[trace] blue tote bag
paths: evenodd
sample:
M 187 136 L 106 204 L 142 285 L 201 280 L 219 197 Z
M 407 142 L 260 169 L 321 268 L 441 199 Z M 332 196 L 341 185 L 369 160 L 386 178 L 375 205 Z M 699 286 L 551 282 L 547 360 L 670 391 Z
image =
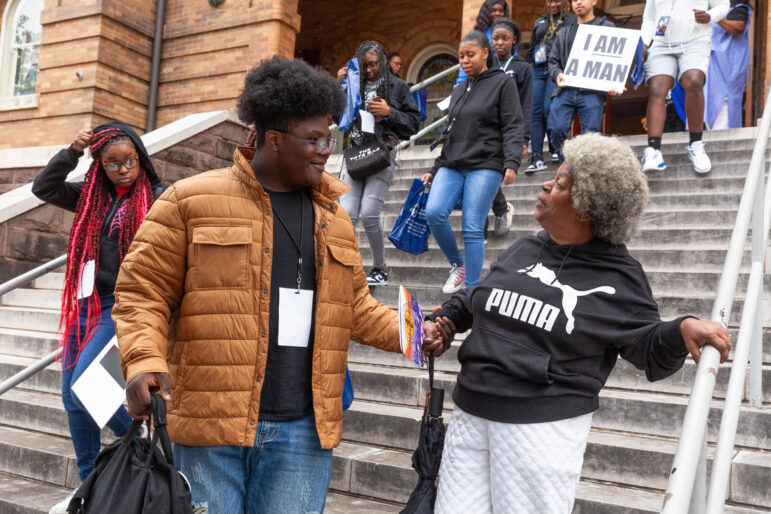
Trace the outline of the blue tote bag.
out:
M 426 219 L 426 206 L 428 198 L 428 192 L 421 180 L 415 179 L 408 194 L 407 198 L 395 223 L 388 237 L 395 247 L 403 251 L 417 255 L 428 251 L 428 242 L 430 231 Z

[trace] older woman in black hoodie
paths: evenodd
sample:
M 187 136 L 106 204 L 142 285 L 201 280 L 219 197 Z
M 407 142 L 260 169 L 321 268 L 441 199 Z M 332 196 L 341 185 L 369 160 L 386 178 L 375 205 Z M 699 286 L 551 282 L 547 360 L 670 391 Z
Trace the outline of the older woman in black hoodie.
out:
M 442 291 L 449 294 L 479 284 L 484 258 L 483 231 L 488 212 L 501 184 L 508 185 L 514 182 L 520 162 L 524 140 L 524 122 L 516 83 L 500 69 L 492 69 L 492 56 L 488 39 L 482 32 L 472 31 L 464 37 L 459 46 L 459 62 L 469 78 L 453 90 L 448 111 L 448 127 L 440 138 L 444 141 L 443 148 L 431 171 L 423 176 L 423 181 L 432 186 L 426 209 L 426 217 L 434 237 L 450 263 L 451 271 Z M 465 250 L 465 259 L 458 248 L 448 217 L 455 204 L 463 196 L 462 227 Z
M 620 140 L 589 133 L 564 143 L 565 160 L 554 179 L 542 184 L 534 215 L 545 231 L 519 240 L 492 265 L 490 274 L 475 289 L 455 295 L 428 319 L 439 323 L 445 333 L 472 330 L 458 352 L 461 368 L 453 394 L 455 406 L 445 441 L 436 512 L 508 512 L 571 513 L 593 412 L 599 408 L 598 394 L 620 356 L 644 371 L 650 381 L 666 378 L 682 366 L 689 351 L 697 362 L 704 344 L 716 346 L 725 362 L 731 345 L 727 330 L 720 324 L 686 316 L 662 322 L 644 271 L 623 245 L 633 234 L 647 200 L 647 184 L 633 151 Z M 442 352 L 452 338 L 442 339 L 428 322 L 426 351 Z

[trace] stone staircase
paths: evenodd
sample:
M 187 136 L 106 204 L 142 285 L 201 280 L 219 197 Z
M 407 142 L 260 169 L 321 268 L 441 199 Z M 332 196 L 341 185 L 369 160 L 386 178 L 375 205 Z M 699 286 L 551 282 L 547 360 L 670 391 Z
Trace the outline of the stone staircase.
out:
M 669 135 L 663 149 L 670 169 L 650 178 L 651 198 L 638 235 L 628 246 L 645 267 L 665 319 L 687 312 L 707 318 L 711 309 L 753 145 L 750 129 L 737 133 L 710 133 L 707 145 L 715 167 L 709 176 L 696 177 L 683 151 L 686 134 Z M 666 380 L 651 384 L 632 366 L 620 360 L 601 395 L 601 408 L 594 416 L 574 513 L 658 513 L 695 371 L 690 359 L 681 371 Z M 417 439 L 428 373 L 417 369 L 403 357 L 353 343 L 348 354 L 357 399 L 345 415 L 343 443 L 335 450 L 327 513 L 398 513 L 418 479 L 409 461 Z M 60 393 L 60 374 L 54 365 L 0 397 L 0 513 L 44 513 L 79 483 Z M 0 382 L 55 349 L 62 274 L 54 272 L 0 298 Z M 731 485 L 726 513 L 771 512 L 771 409 L 742 408 L 734 453 Z M 429 252 L 416 257 L 399 251 L 386 242 L 391 286 L 373 291 L 382 302 L 395 306 L 399 283 L 407 286 L 427 310 L 442 302 L 441 287 L 449 267 L 432 239 Z M 539 184 L 553 175 L 554 166 L 531 176 L 521 175 L 514 186 L 503 189 L 516 211 L 510 233 L 501 239 L 491 235 L 487 248 L 488 264 L 519 237 L 538 230 L 531 214 Z M 401 165 L 384 207 L 385 227 L 391 229 L 411 181 L 433 163 L 426 150 L 417 149 L 400 154 Z M 463 338 L 460 334 L 449 352 L 437 360 L 437 385 L 446 389 L 446 422 L 452 409 L 451 393 L 459 367 L 456 354 Z M 709 441 L 714 445 L 730 365 L 720 371 L 709 424 Z M 771 331 L 764 332 L 764 402 L 771 402 Z M 750 253 L 747 245 L 733 313 L 741 312 Z M 370 258 L 365 235 L 358 232 L 366 267 Z M 764 303 L 771 308 L 771 289 L 767 286 Z M 642 138 L 629 138 L 640 154 Z M 459 228 L 460 213 L 452 214 L 453 227 Z M 112 440 L 109 430 L 103 432 L 103 443 Z M 771 327 L 770 309 L 766 309 L 766 327 Z M 737 329 L 734 319 L 730 328 L 735 340 Z

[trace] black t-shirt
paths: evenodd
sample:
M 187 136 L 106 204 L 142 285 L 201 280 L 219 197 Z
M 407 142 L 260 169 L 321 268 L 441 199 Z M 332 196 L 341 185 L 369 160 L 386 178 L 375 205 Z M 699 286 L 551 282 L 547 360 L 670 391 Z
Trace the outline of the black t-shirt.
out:
M 728 14 L 726 15 L 725 19 L 732 21 L 741 21 L 747 23 L 749 19 L 749 11 L 746 5 L 740 5 L 733 7 L 739 2 L 732 2 L 732 7 Z
M 301 247 L 302 255 L 301 289 L 316 292 L 313 206 L 309 191 L 305 190 L 286 192 L 269 192 L 273 214 L 273 257 L 271 279 L 269 329 L 269 347 L 263 388 L 260 403 L 260 420 L 287 421 L 300 419 L 313 413 L 311 378 L 315 319 L 311 320 L 311 330 L 306 346 L 279 346 L 280 287 L 296 291 L 297 281 L 298 251 L 288 232 Z M 302 214 L 302 243 L 301 238 L 301 210 Z

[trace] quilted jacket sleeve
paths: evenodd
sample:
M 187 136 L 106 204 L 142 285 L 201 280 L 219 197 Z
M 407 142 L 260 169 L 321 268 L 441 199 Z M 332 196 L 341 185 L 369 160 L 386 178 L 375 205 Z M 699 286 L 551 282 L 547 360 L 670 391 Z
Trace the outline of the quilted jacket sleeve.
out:
M 122 367 L 127 383 L 138 374 L 150 372 L 168 372 L 166 358 L 171 315 L 178 307 L 184 291 L 187 256 L 187 244 L 186 229 L 178 205 L 175 186 L 170 186 L 154 204 L 139 229 L 121 266 L 115 290 L 116 301 L 112 314 L 120 347 Z
M 353 322 L 351 337 L 354 341 L 367 345 L 376 347 L 380 349 L 397 353 L 401 351 L 399 338 L 398 323 L 398 314 L 392 309 L 381 303 L 371 296 L 360 259 L 354 269 L 354 277 Z

